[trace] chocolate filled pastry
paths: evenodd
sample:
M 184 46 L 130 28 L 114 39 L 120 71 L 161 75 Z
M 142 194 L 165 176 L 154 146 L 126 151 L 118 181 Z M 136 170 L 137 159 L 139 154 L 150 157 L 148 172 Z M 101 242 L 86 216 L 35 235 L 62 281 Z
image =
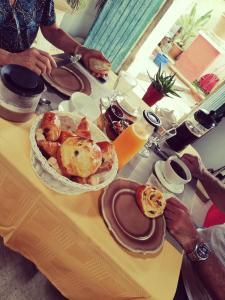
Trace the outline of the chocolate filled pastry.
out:
M 166 204 L 166 202 L 163 196 L 163 193 L 155 187 L 154 186 L 146 185 L 148 186 L 143 185 L 143 186 L 138 187 L 136 191 L 136 197 L 137 203 L 140 209 L 143 213 L 146 216 L 150 218 L 154 218 L 159 216 L 163 214 Z

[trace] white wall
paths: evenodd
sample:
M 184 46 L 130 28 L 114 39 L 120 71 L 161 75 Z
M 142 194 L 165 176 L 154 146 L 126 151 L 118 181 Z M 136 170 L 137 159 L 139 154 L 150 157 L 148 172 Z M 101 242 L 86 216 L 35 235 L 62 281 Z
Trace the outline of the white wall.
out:
M 77 12 L 73 13 L 74 14 L 66 13 L 64 16 L 60 26 L 63 29 L 70 34 L 75 37 L 80 37 L 85 38 L 87 35 L 93 24 L 95 20 L 97 15 L 97 11 L 95 7 L 97 0 L 90 0 L 90 1 L 86 8 Z
M 144 43 L 136 56 L 135 60 L 130 66 L 128 71 L 135 76 L 139 73 L 142 72 L 146 73 L 147 66 L 146 65 L 149 57 L 154 49 L 174 24 L 179 17 L 183 14 L 187 13 L 191 9 L 193 4 L 197 1 L 197 12 L 199 16 L 203 14 L 212 9 L 213 10 L 211 19 L 205 28 L 210 31 L 217 23 L 221 13 L 225 11 L 225 1 L 223 0 L 188 0 L 185 1 L 181 0 L 175 0 L 164 16 L 157 25 Z
M 219 125 L 215 128 L 211 130 L 211 131 L 198 141 L 193 144 L 194 148 L 198 151 L 201 157 L 208 168 L 212 168 L 217 169 L 223 166 L 225 166 L 225 119 L 223 119 Z
M 225 1 L 223 0 L 198 0 L 197 2 L 198 4 L 197 9 L 198 7 L 198 12 L 200 15 L 205 13 L 210 10 L 213 10 L 211 19 L 210 20 L 207 24 L 205 28 L 210 31 L 216 24 L 220 16 L 225 10 Z
M 149 57 L 152 52 L 154 49 L 170 29 L 174 24 L 181 14 L 183 14 L 187 8 L 188 7 L 189 7 L 192 2 L 192 0 L 185 0 L 187 1 L 179 0 L 175 0 L 157 25 L 144 43 L 136 56 L 135 60 L 131 65 L 128 70 L 129 72 L 135 76 L 143 70 L 145 74 L 148 66 L 146 65 Z

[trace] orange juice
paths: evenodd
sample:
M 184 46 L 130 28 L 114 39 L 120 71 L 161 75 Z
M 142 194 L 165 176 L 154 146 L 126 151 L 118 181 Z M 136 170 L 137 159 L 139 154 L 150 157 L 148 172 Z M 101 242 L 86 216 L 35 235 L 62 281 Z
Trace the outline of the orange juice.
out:
M 146 128 L 142 127 L 136 123 L 131 125 L 123 131 L 113 143 L 118 157 L 119 165 L 119 169 L 120 169 L 132 159 L 143 147 L 146 143 L 150 134 L 149 129 L 147 132 Z

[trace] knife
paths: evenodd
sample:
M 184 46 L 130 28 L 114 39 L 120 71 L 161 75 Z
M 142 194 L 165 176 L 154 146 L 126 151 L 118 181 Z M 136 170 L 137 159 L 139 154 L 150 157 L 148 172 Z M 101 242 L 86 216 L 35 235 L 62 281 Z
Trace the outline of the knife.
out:
M 72 62 L 72 64 L 76 63 L 81 59 L 81 55 L 77 55 L 75 56 L 67 54 L 64 55 L 65 58 L 61 59 L 57 61 L 56 62 L 57 67 L 59 68 L 68 65 L 66 64 L 71 64 Z

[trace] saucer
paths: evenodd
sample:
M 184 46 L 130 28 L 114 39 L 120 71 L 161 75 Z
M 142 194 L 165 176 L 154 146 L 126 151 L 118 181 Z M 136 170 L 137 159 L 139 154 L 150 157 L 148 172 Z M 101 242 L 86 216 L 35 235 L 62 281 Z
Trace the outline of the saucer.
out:
M 182 184 L 171 184 L 165 179 L 162 169 L 163 171 L 163 164 L 165 164 L 165 162 L 160 160 L 156 162 L 154 167 L 156 175 L 159 180 L 166 189 L 173 193 L 177 194 L 181 194 L 184 190 L 184 185 Z

